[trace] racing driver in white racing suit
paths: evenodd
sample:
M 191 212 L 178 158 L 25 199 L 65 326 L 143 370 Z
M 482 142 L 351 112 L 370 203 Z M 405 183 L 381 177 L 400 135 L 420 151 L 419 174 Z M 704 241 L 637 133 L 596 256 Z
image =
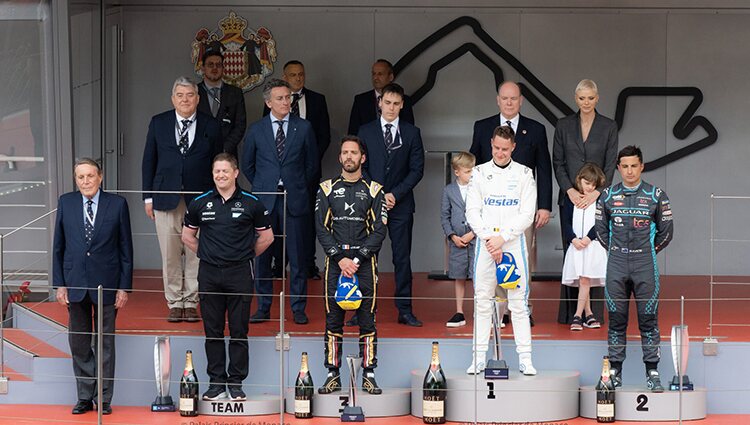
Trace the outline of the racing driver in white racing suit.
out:
M 519 355 L 519 370 L 525 375 L 536 375 L 531 358 L 531 335 L 528 302 L 529 289 L 528 256 L 524 232 L 533 222 L 536 211 L 536 184 L 530 168 L 511 160 L 511 153 L 515 147 L 514 132 L 508 125 L 495 128 L 491 142 L 493 160 L 475 167 L 469 186 L 466 203 L 466 220 L 477 236 L 474 271 L 475 303 L 473 345 L 473 361 L 467 370 L 467 374 L 478 374 L 484 370 L 492 321 L 492 317 L 496 292 L 501 292 L 500 298 L 507 298 L 512 321 L 516 350 Z M 515 289 L 504 289 L 498 286 L 496 275 L 496 264 L 502 260 L 504 251 L 511 253 L 515 259 L 521 279 Z

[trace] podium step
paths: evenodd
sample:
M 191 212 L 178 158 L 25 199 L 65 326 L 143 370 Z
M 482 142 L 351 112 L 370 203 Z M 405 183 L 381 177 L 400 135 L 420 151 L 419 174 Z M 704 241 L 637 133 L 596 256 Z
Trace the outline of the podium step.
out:
M 682 412 L 680 416 L 680 393 L 676 391 L 666 391 L 662 393 L 653 393 L 646 389 L 645 382 L 643 387 L 625 385 L 615 391 L 615 420 L 630 421 L 678 421 L 681 416 L 681 420 L 697 420 L 706 418 L 706 389 L 698 386 L 692 391 L 682 391 Z M 580 416 L 587 418 L 596 418 L 596 393 L 593 386 L 585 386 L 580 388 Z
M 473 421 L 493 423 L 517 422 L 528 423 L 559 421 L 577 417 L 579 400 L 578 392 L 580 373 L 576 371 L 554 371 L 540 370 L 536 376 L 525 376 L 514 370 L 510 371 L 509 380 L 486 380 L 483 375 L 468 375 L 462 370 L 444 370 L 447 379 L 446 416 L 447 421 L 468 423 Z M 412 398 L 411 402 L 413 416 L 422 417 L 422 384 L 424 377 L 424 369 L 411 371 Z
M 405 416 L 410 413 L 411 391 L 408 389 L 384 388 L 381 395 L 372 395 L 358 389 L 356 396 L 356 405 L 362 407 L 365 418 Z M 347 387 L 338 392 L 323 395 L 316 392 L 313 397 L 313 417 L 340 417 L 344 408 L 349 403 L 349 392 Z M 287 388 L 285 395 L 285 412 L 294 414 L 294 388 Z
M 198 407 L 199 415 L 224 416 L 251 416 L 277 414 L 280 412 L 280 400 L 277 395 L 249 395 L 246 401 L 234 401 L 227 399 L 212 401 L 199 400 Z

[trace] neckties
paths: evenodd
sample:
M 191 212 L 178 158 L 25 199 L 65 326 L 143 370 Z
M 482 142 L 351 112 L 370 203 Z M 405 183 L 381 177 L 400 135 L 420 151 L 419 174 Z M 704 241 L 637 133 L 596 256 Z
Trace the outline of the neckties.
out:
M 275 139 L 277 155 L 280 160 L 284 152 L 285 144 L 285 136 L 283 128 L 283 122 L 285 121 L 279 120 L 274 121 L 278 126 Z
M 189 137 L 188 130 L 192 121 L 187 119 L 181 119 L 182 127 L 179 133 L 179 142 L 178 144 L 181 152 L 184 156 L 187 152 L 189 147 Z
M 513 123 L 509 120 L 506 120 L 506 125 L 512 129 L 513 129 L 512 124 Z
M 211 96 L 211 112 L 212 116 L 216 117 L 219 109 L 220 104 L 219 95 L 220 97 L 219 88 L 215 87 L 212 88 L 210 88 Z
M 380 102 L 382 98 L 382 95 L 378 95 L 376 101 L 376 107 L 377 115 L 378 119 L 382 114 L 382 111 L 380 106 Z
M 394 141 L 393 135 L 391 129 L 394 126 L 391 124 L 385 124 L 386 129 L 384 138 L 385 140 L 385 144 L 388 151 L 391 151 L 393 147 Z
M 92 207 L 93 201 L 89 199 L 86 203 L 86 212 L 87 216 L 84 220 L 84 226 L 86 242 L 89 243 L 91 242 L 93 235 L 94 227 L 93 223 L 94 219 L 94 216 Z
M 302 97 L 300 93 L 293 93 L 292 95 L 291 114 L 299 117 L 300 116 L 299 107 L 299 102 L 301 98 Z

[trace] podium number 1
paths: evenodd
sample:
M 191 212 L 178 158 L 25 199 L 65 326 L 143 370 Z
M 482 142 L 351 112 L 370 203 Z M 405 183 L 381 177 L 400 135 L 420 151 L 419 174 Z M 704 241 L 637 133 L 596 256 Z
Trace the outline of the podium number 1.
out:
M 638 404 L 636 408 L 637 411 L 646 412 L 650 410 L 647 406 L 648 401 L 648 397 L 644 394 L 639 394 L 636 400 Z
M 487 382 L 488 391 L 489 391 L 487 398 L 488 399 L 494 399 L 496 398 L 494 392 L 494 382 Z

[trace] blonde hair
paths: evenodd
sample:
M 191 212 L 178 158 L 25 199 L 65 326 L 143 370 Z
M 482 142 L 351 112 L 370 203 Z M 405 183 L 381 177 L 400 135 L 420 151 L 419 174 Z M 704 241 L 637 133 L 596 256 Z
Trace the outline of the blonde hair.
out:
M 576 93 L 582 90 L 591 90 L 596 94 L 598 94 L 598 89 L 597 85 L 593 80 L 589 79 L 582 79 L 578 84 L 575 89 L 575 93 Z
M 460 168 L 472 168 L 475 166 L 476 160 L 475 156 L 468 152 L 459 152 L 452 156 L 451 163 L 452 169 L 456 170 Z

